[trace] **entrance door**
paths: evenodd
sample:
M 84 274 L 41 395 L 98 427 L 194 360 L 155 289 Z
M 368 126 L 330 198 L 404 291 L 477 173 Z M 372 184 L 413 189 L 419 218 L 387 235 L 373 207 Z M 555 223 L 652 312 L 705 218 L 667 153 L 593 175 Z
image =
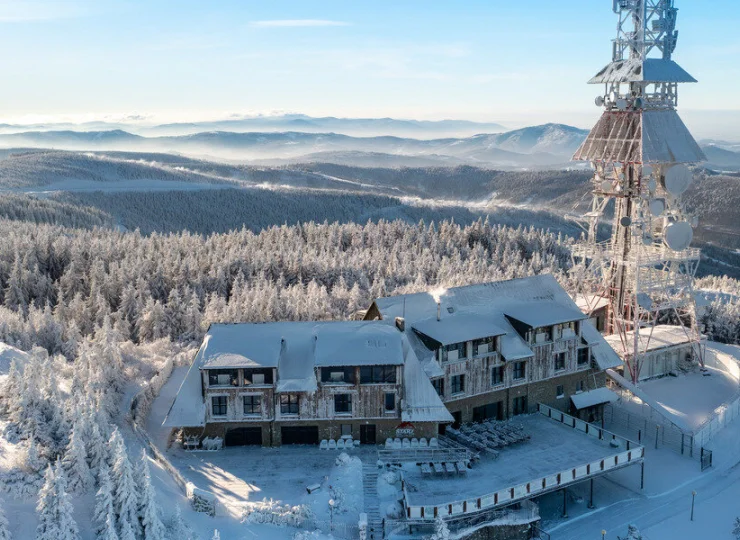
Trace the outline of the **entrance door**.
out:
M 225 446 L 231 446 L 256 445 L 262 445 L 262 429 L 259 427 L 243 427 L 232 429 L 227 431 L 225 437 Z
M 376 426 L 371 424 L 367 425 L 360 425 L 360 440 L 361 444 L 376 444 Z
M 281 428 L 281 439 L 283 445 L 299 444 L 304 445 L 315 445 L 319 444 L 318 426 L 290 426 Z
M 457 411 L 452 413 L 452 415 L 454 419 L 453 428 L 457 429 L 461 426 L 462 422 L 462 415 L 461 411 Z

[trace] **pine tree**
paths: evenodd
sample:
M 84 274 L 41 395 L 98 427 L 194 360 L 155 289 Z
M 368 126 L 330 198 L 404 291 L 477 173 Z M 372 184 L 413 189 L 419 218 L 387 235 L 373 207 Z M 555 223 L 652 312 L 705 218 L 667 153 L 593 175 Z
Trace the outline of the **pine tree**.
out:
M 109 526 L 109 521 L 112 522 L 113 528 L 115 533 L 115 515 L 113 497 L 113 487 L 108 466 L 104 462 L 100 468 L 98 477 L 100 486 L 96 494 L 95 502 L 94 517 L 95 530 L 99 536 L 104 537 Z
M 127 523 L 135 537 L 140 530 L 138 514 L 137 490 L 132 467 L 127 455 L 125 443 L 116 427 L 111 438 L 111 445 L 114 463 L 113 468 L 113 476 L 116 480 L 114 494 L 114 506 L 118 519 L 122 540 L 124 540 L 124 528 Z
M 430 538 L 430 540 L 450 540 L 450 533 L 446 523 L 440 516 L 435 521 L 435 530 L 434 534 Z
M 137 540 L 133 527 L 130 522 L 127 520 L 123 521 L 120 527 L 120 531 L 119 540 Z
M 73 515 L 73 509 L 70 497 L 67 491 L 67 480 L 60 460 L 57 460 L 55 468 L 57 501 L 58 501 L 57 513 L 59 528 L 59 540 L 79 540 L 79 530 Z
M 139 517 L 144 529 L 144 540 L 165 540 L 166 530 L 161 520 L 160 516 L 159 507 L 156 501 L 156 495 L 152 485 L 148 462 L 148 457 L 143 450 L 140 462 L 140 479 L 139 492 L 141 499 L 141 504 L 139 508 Z
M 193 532 L 183 520 L 181 510 L 179 505 L 176 505 L 175 514 L 171 520 L 169 529 L 171 532 L 171 538 L 179 540 L 196 540 Z
M 0 540 L 11 540 L 9 524 L 2 507 L 0 505 Z
M 635 525 L 630 524 L 628 527 L 627 538 L 626 536 L 625 540 L 642 540 L 643 538 L 637 527 Z
M 109 450 L 105 440 L 101 432 L 97 421 L 93 421 L 87 451 L 90 470 L 93 476 L 97 478 L 100 483 L 100 471 L 103 466 L 108 467 L 109 457 Z
M 87 459 L 87 453 L 83 439 L 83 426 L 84 416 L 78 414 L 78 417 L 74 423 L 67 448 L 64 456 L 63 463 L 68 479 L 68 483 L 70 491 L 79 493 L 87 491 L 93 487 L 95 482 L 90 470 Z
M 215 528 L 212 538 L 212 540 L 220 540 L 221 538 L 220 533 L 217 528 L 216 530 Z
M 44 476 L 44 483 L 39 493 L 37 505 L 38 523 L 36 533 L 36 540 L 56 540 L 60 538 L 61 532 L 57 516 L 58 496 L 57 498 L 56 479 L 53 466 L 49 463 Z

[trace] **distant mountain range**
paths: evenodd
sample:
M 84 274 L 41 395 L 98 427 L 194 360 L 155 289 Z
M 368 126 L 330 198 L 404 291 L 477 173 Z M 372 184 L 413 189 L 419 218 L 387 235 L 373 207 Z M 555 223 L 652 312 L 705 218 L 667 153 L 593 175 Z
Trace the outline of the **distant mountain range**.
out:
M 544 124 L 501 133 L 479 134 L 468 137 L 423 139 L 388 135 L 361 137 L 329 132 L 313 133 L 302 131 L 263 132 L 204 131 L 183 135 L 146 136 L 119 129 L 99 131 L 56 130 L 0 134 L 0 148 L 37 148 L 79 151 L 115 151 L 178 154 L 210 160 L 269 166 L 309 163 L 325 163 L 369 167 L 418 167 L 471 165 L 485 168 L 514 169 L 550 169 L 582 167 L 587 165 L 571 163 L 571 157 L 589 131 L 561 124 Z M 728 172 L 740 170 L 740 154 L 731 143 L 711 141 L 702 145 L 709 159 L 706 168 Z M 403 121 L 388 119 L 389 124 Z M 384 122 L 380 119 L 366 122 Z M 448 126 L 457 121 L 447 121 Z

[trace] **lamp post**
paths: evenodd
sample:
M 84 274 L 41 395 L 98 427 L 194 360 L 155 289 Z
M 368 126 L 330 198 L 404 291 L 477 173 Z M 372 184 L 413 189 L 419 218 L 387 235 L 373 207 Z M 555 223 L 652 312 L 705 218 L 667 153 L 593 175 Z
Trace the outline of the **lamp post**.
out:
M 328 504 L 329 504 L 330 512 L 330 530 L 333 531 L 333 510 L 335 503 L 334 499 L 329 499 Z
M 693 521 L 694 519 L 694 514 L 695 498 L 697 493 L 694 489 L 692 492 L 692 499 L 691 512 L 691 516 L 690 520 Z
M 607 531 L 606 530 L 602 530 L 601 532 L 602 540 L 605 540 L 605 536 Z

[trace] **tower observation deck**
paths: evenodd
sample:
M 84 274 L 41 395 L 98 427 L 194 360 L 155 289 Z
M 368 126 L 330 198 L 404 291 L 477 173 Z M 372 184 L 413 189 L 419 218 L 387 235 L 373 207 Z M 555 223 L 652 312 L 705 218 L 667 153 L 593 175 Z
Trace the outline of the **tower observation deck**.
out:
M 682 196 L 692 182 L 691 165 L 707 159 L 676 111 L 679 84 L 697 81 L 672 59 L 678 39 L 677 12 L 673 0 L 613 0 L 613 8 L 618 17 L 617 37 L 612 42 L 612 61 L 591 79 L 589 83 L 603 86 L 603 93 L 596 98 L 596 105 L 604 108 L 604 113 L 574 156 L 574 160 L 591 162 L 594 171 L 591 210 L 578 219 L 586 232 L 575 249 L 576 271 L 582 271 L 584 293 L 608 298 L 606 332 L 621 335 L 622 350 L 618 350 L 634 383 L 639 380 L 642 362 L 641 337 L 647 340 L 656 324 L 678 324 L 685 330 L 688 342 L 693 343 L 694 358 L 703 364 L 693 284 L 700 257 L 699 251 L 690 247 L 697 221 L 687 213 Z M 602 224 L 611 224 L 611 238 L 599 238 L 599 231 Z

